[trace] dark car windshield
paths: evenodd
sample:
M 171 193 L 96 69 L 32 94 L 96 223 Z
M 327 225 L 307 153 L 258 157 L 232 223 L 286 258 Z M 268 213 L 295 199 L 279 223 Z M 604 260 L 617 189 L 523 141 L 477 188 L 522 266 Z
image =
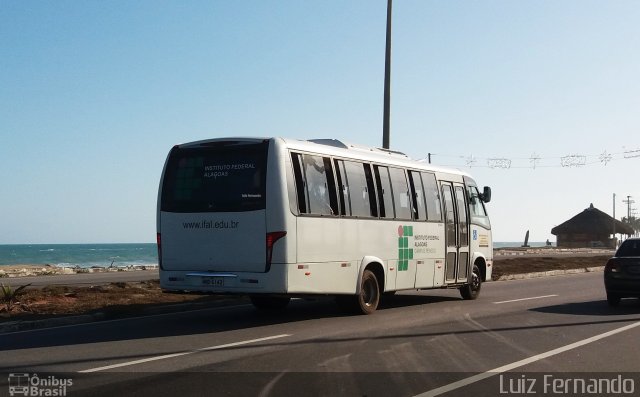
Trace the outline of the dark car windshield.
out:
M 253 143 L 239 142 L 219 142 L 212 144 L 205 144 L 199 147 L 174 148 L 170 154 L 164 178 L 161 200 L 161 210 L 168 212 L 237 212 L 265 209 L 266 162 L 268 142 Z
M 616 257 L 635 257 L 640 256 L 640 240 L 625 240 L 619 248 L 616 254 Z

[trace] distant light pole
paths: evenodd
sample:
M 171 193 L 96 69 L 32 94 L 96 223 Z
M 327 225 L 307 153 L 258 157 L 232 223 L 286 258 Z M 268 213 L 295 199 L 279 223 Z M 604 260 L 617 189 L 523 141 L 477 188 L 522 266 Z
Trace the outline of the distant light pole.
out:
M 388 0 L 387 11 L 386 36 L 385 65 L 384 92 L 383 128 L 383 148 L 388 149 L 390 148 L 390 133 L 389 129 L 390 121 L 390 82 L 391 60 L 391 26 L 392 4 L 392 0 Z
M 617 194 L 613 193 L 613 241 L 614 247 L 612 248 L 617 248 L 616 228 L 616 213 L 615 215 L 616 209 L 616 195 Z
M 633 196 L 628 195 L 626 200 L 623 200 L 623 203 L 626 203 L 628 207 L 628 212 L 627 221 L 630 222 L 631 222 L 631 204 L 635 203 L 635 201 L 630 198 Z

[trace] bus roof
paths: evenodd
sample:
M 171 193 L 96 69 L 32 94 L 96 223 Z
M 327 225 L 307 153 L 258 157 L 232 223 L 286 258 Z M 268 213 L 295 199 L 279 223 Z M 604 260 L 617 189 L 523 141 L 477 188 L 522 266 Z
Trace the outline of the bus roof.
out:
M 470 177 L 466 172 L 456 169 L 432 165 L 425 162 L 412 159 L 405 154 L 397 151 L 383 149 L 363 146 L 344 142 L 339 140 L 331 139 L 316 139 L 307 141 L 291 139 L 281 138 L 288 148 L 336 156 L 337 157 L 352 158 L 366 161 L 379 162 L 384 164 L 400 166 L 453 174 Z
M 468 173 L 457 169 L 439 166 L 412 159 L 404 153 L 386 149 L 370 147 L 349 143 L 335 139 L 318 139 L 306 140 L 278 137 L 224 137 L 185 143 L 177 146 L 183 147 L 196 146 L 209 143 L 225 141 L 246 141 L 244 142 L 271 140 L 279 141 L 290 149 L 298 150 L 339 157 L 356 159 L 366 161 L 378 162 L 386 164 L 446 173 L 464 176 L 472 178 Z

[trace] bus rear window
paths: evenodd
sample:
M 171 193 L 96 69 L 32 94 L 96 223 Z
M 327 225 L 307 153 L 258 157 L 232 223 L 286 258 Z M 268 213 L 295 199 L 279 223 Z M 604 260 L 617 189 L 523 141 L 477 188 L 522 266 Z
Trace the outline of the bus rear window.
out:
M 192 148 L 174 148 L 170 153 L 164 177 L 161 198 L 161 210 L 167 212 L 191 213 L 200 212 L 239 212 L 265 209 L 266 160 L 269 142 L 258 143 L 226 142 Z

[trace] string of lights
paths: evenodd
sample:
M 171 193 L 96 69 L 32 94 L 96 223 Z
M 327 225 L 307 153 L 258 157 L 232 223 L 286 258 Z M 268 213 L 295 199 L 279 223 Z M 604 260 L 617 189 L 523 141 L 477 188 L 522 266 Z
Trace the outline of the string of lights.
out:
M 640 149 L 638 149 L 610 153 L 606 150 L 599 154 L 594 155 L 574 154 L 570 154 L 558 157 L 544 157 L 534 152 L 531 156 L 510 158 L 504 157 L 497 157 L 483 158 L 472 155 L 462 156 L 449 155 L 434 153 L 430 153 L 429 156 L 418 160 L 424 162 L 430 161 L 435 164 L 446 166 L 461 166 L 471 168 L 510 169 L 564 168 L 575 168 L 596 165 L 606 166 L 610 163 L 616 161 L 640 158 Z M 454 165 L 448 159 L 457 159 Z M 445 159 L 446 165 L 439 159 Z

